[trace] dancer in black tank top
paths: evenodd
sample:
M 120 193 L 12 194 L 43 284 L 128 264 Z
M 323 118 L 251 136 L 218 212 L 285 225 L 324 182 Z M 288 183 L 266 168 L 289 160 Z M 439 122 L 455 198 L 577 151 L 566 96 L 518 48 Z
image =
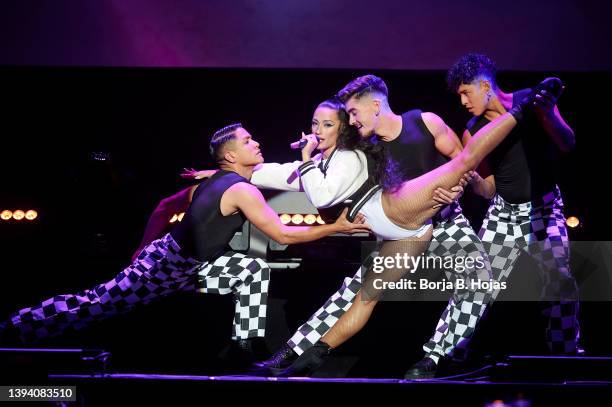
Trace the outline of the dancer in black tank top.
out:
M 393 167 L 381 167 L 387 171 L 379 178 L 383 188 L 375 194 L 362 209 L 374 233 L 385 238 L 380 250 L 380 257 L 421 256 L 428 246 L 432 238 L 431 227 L 432 219 L 440 210 L 433 205 L 434 191 L 440 187 L 448 189 L 455 187 L 469 171 L 474 169 L 488 153 L 506 137 L 517 122 L 522 120 L 525 111 L 530 109 L 536 95 L 545 89 L 559 93 L 562 82 L 556 78 L 548 78 L 540 84 L 524 99 L 508 113 L 481 129 L 462 151 L 456 137 L 450 147 L 459 150 L 450 161 L 411 180 L 398 180 L 393 178 L 397 173 Z M 350 121 L 365 139 L 375 135 L 384 141 L 390 141 L 401 132 L 402 118 L 392 112 L 388 104 L 386 86 L 382 80 L 372 75 L 366 75 L 350 83 L 338 94 L 345 102 Z M 379 284 L 378 272 L 374 273 L 366 272 L 363 286 L 356 295 L 350 308 L 324 336 L 280 374 L 285 375 L 300 375 L 309 373 L 320 365 L 330 350 L 345 342 L 365 325 L 385 289 L 385 284 Z M 437 116 L 432 114 L 427 119 L 435 128 L 430 132 L 445 141 L 451 131 Z M 384 283 L 394 283 L 409 271 L 406 266 L 383 268 Z M 436 363 L 430 358 L 426 358 L 431 364 L 434 372 Z
M 386 160 L 391 160 L 396 174 L 395 181 L 414 179 L 444 164 L 461 151 L 461 144 L 458 138 L 437 115 L 416 109 L 400 115 L 382 113 L 379 118 L 383 123 L 374 130 L 378 135 L 379 144 L 386 152 Z M 341 287 L 302 325 L 298 328 L 288 342 L 269 359 L 261 364 L 272 374 L 305 374 L 309 372 L 298 372 L 288 367 L 293 360 L 317 343 L 352 305 L 362 285 L 363 267 L 359 267 L 353 277 L 345 279 Z M 433 377 L 438 358 L 452 353 L 458 358 L 457 349 L 463 339 L 471 335 L 477 322 L 482 301 L 479 297 L 486 295 L 477 290 L 455 290 L 441 319 L 450 314 L 460 323 L 445 324 L 450 328 L 442 332 L 436 331 L 429 342 L 424 345 L 428 361 L 436 361 L 426 370 L 410 372 L 413 377 Z M 430 254 L 442 257 L 456 255 L 450 251 L 453 246 L 476 256 L 486 257 L 480 241 L 463 214 L 457 201 L 445 207 L 433 220 L 433 241 L 428 250 Z M 489 269 L 487 261 L 484 268 L 468 268 L 466 274 L 474 278 L 488 279 Z M 402 122 L 398 129 L 385 132 L 385 124 L 395 119 Z M 454 201 L 462 191 L 462 186 L 457 184 L 449 194 Z M 379 78 L 369 75 L 358 80 L 384 82 Z M 432 199 L 431 208 L 440 208 L 440 204 Z M 385 157 L 378 157 L 379 164 L 384 167 Z M 466 243 L 449 245 L 449 239 Z M 365 270 L 372 259 L 371 255 L 365 262 Z
M 536 107 L 484 161 L 472 183 L 474 191 L 492 201 L 479 234 L 488 250 L 494 278 L 502 283 L 509 277 L 520 254 L 524 253 L 535 259 L 544 284 L 542 294 L 543 314 L 549 319 L 545 334 L 551 354 L 572 355 L 583 353 L 579 345 L 578 288 L 569 268 L 569 243 L 561 195 L 557 185 L 560 161 L 563 154 L 572 150 L 575 143 L 574 132 L 563 119 L 556 104 L 558 96 L 545 92 L 535 99 Z M 474 116 L 467 125 L 463 137 L 465 143 L 481 128 L 513 107 L 530 89 L 525 89 L 509 93 L 497 87 L 495 65 L 491 59 L 482 54 L 469 54 L 464 56 L 449 70 L 447 78 L 450 89 L 460 95 L 462 105 Z
M 37 305 L 19 310 L 7 321 L 0 325 L 0 338 L 15 345 L 29 343 L 60 334 L 68 328 L 81 328 L 90 322 L 129 310 L 139 303 L 143 304 L 178 291 L 189 290 L 222 294 L 233 292 L 238 298 L 233 335 L 238 347 L 250 347 L 249 339 L 261 338 L 264 333 L 269 268 L 263 261 L 225 250 L 231 238 L 246 218 L 271 238 L 282 244 L 307 242 L 336 233 L 363 232 L 369 230 L 359 215 L 354 223 L 346 221 L 346 211 L 334 224 L 301 227 L 283 225 L 278 216 L 266 203 L 259 190 L 249 183 L 254 167 L 263 162 L 259 145 L 239 123 L 219 130 L 211 139 L 211 154 L 219 163 L 221 171 L 198 187 L 182 222 L 169 233 L 147 245 L 139 254 L 133 263 L 111 280 L 75 294 L 57 295 Z

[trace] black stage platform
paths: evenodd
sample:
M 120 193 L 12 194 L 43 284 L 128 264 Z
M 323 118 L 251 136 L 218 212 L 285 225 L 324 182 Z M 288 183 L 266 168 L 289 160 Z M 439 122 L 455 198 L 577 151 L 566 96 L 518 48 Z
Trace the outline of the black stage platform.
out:
M 77 401 L 61 404 L 79 406 L 140 405 L 167 403 L 171 405 L 205 405 L 215 400 L 227 400 L 233 404 L 262 403 L 269 405 L 288 405 L 300 402 L 322 404 L 335 403 L 350 404 L 368 401 L 381 402 L 397 401 L 406 402 L 419 400 L 432 405 L 447 403 L 457 406 L 573 406 L 584 404 L 586 400 L 608 400 L 612 395 L 612 357 L 588 357 L 510 356 L 501 362 L 486 364 L 455 375 L 426 380 L 406 380 L 395 378 L 346 378 L 302 377 L 282 378 L 245 375 L 214 375 L 120 372 L 113 370 L 108 363 L 110 354 L 101 350 L 65 349 L 0 349 L 0 377 L 4 385 L 24 386 L 29 385 L 76 386 Z M 46 405 L 58 405 L 48 401 Z
M 312 402 L 322 406 L 331 403 L 362 403 L 370 400 L 384 403 L 396 401 L 420 401 L 424 404 L 437 405 L 448 403 L 458 406 L 484 406 L 499 400 L 496 405 L 529 406 L 578 405 L 586 400 L 607 400 L 612 394 L 612 382 L 596 381 L 576 381 L 540 383 L 523 381 L 506 381 L 500 382 L 482 379 L 461 380 L 443 379 L 409 381 L 397 379 L 337 378 L 281 378 L 246 376 L 207 376 L 115 373 L 104 375 L 53 375 L 48 378 L 51 384 L 76 386 L 81 405 L 89 406 L 108 405 L 123 402 L 137 403 L 168 402 L 179 405 L 192 400 L 193 405 L 226 399 L 233 404 L 260 403 L 267 405 L 289 405 L 300 402 Z

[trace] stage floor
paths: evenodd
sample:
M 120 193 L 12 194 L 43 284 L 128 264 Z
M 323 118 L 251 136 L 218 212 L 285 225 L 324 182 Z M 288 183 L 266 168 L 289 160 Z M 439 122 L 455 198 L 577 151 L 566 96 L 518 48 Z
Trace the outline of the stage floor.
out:
M 452 379 L 406 380 L 391 378 L 372 379 L 368 378 L 309 378 L 301 377 L 283 378 L 240 375 L 210 376 L 165 374 L 113 373 L 109 374 L 72 374 L 50 375 L 48 380 L 56 385 L 76 385 L 81 405 L 109 405 L 116 402 L 144 403 L 163 402 L 199 404 L 216 399 L 228 399 L 240 403 L 264 403 L 268 405 L 287 405 L 306 402 L 325 405 L 331 402 L 344 404 L 361 403 L 372 400 L 386 403 L 395 400 L 421 400 L 429 404 L 451 403 L 455 406 L 486 406 L 499 400 L 495 406 L 521 406 L 578 405 L 588 399 L 608 399 L 612 394 L 612 383 L 604 381 L 570 381 L 551 383 L 524 381 L 498 381 L 485 376 L 461 380 Z

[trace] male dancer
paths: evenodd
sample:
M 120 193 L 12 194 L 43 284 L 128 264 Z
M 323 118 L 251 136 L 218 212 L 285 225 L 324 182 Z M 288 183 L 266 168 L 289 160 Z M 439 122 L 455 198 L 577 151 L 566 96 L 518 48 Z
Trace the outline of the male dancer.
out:
M 73 295 L 57 295 L 35 306 L 22 309 L 13 315 L 0 330 L 0 336 L 5 344 L 23 344 L 59 334 L 69 328 L 81 328 L 91 321 L 98 320 L 129 309 L 140 303 L 144 304 L 177 291 L 198 289 L 204 292 L 224 293 L 233 291 L 240 295 L 235 317 L 234 339 L 260 338 L 264 336 L 269 268 L 263 261 L 225 250 L 232 237 L 247 219 L 270 237 L 283 245 L 310 241 L 335 233 L 349 233 L 369 230 L 359 215 L 353 224 L 346 220 L 345 213 L 334 224 L 311 227 L 292 227 L 283 225 L 277 215 L 266 203 L 259 190 L 249 183 L 254 167 L 264 161 L 259 145 L 239 123 L 218 130 L 212 137 L 210 145 L 211 154 L 219 164 L 220 171 L 196 189 L 193 200 L 182 221 L 163 237 L 146 246 L 134 262 L 110 281 Z
M 384 80 L 373 75 L 367 75 L 354 79 L 337 94 L 345 103 L 350 119 L 350 124 L 356 127 L 362 136 L 376 134 L 385 146 L 388 153 L 398 166 L 404 180 L 416 178 L 436 168 L 461 152 L 461 143 L 455 133 L 434 113 L 412 110 L 400 115 L 394 113 L 388 102 L 388 90 Z M 410 368 L 406 374 L 406 378 L 429 378 L 435 375 L 440 358 L 448 356 L 463 360 L 463 341 L 471 336 L 488 300 L 489 293 L 483 290 L 457 289 L 453 293 L 448 305 L 444 311 L 430 341 L 424 345 L 426 356 Z M 274 373 L 284 371 L 295 359 L 319 340 L 350 307 L 362 283 L 362 268 L 351 278 L 346 278 L 341 288 L 295 332 L 288 342 L 269 359 L 257 365 Z M 483 257 L 485 266 L 481 268 L 472 268 L 465 271 L 466 279 L 490 280 L 490 271 L 487 256 L 479 239 L 464 216 L 458 203 L 454 202 L 433 219 L 433 238 L 428 255 L 447 256 Z M 447 271 L 449 279 L 456 278 L 452 271 Z
M 574 133 L 562 117 L 556 104 L 557 98 L 545 92 L 537 97 L 534 113 L 516 127 L 512 132 L 485 160 L 479 170 L 482 176 L 476 174 L 472 183 L 475 192 L 491 201 L 479 235 L 487 250 L 495 279 L 503 282 L 509 277 L 520 254 L 525 252 L 537 262 L 543 284 L 542 299 L 544 306 L 543 314 L 548 318 L 546 337 L 550 352 L 554 354 L 573 355 L 583 352 L 579 347 L 578 288 L 569 268 L 569 244 L 561 195 L 556 182 L 561 154 L 571 150 L 575 143 Z M 508 93 L 499 88 L 496 81 L 496 66 L 489 57 L 479 54 L 467 54 L 459 59 L 447 73 L 447 82 L 450 90 L 460 95 L 462 105 L 474 116 L 469 122 L 463 136 L 464 144 L 482 127 L 511 108 L 530 90 L 526 89 Z

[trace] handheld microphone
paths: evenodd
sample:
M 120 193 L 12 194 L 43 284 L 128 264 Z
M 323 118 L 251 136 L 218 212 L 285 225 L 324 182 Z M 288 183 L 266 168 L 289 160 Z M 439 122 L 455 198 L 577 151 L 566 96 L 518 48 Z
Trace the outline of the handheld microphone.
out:
M 305 147 L 308 141 L 307 139 L 301 139 L 301 140 L 291 143 L 290 146 L 291 149 L 301 149 Z M 319 140 L 318 138 L 317 136 L 317 140 Z
M 302 139 L 302 140 L 295 142 L 291 143 L 290 146 L 291 149 L 301 149 L 307 144 L 308 140 L 306 139 Z

